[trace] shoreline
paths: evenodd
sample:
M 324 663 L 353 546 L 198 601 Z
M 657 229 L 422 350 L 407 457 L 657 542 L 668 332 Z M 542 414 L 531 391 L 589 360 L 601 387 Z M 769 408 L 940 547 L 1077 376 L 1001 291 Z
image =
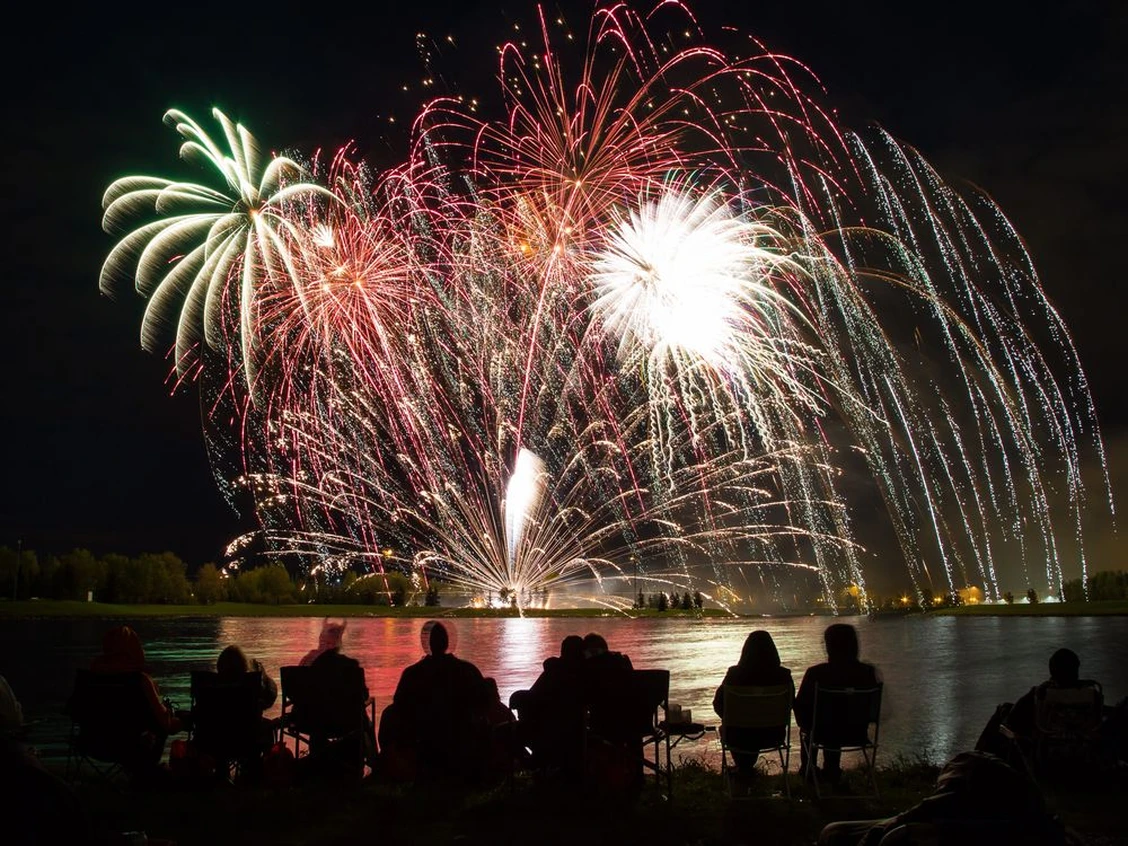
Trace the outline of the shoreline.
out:
M 772 614 L 738 614 L 723 609 L 683 610 L 588 608 L 528 609 L 523 614 L 512 608 L 481 608 L 429 606 L 394 607 L 366 605 L 293 604 L 275 605 L 224 602 L 211 605 L 118 604 L 64 600 L 0 600 L 0 619 L 93 619 L 130 618 L 303 617 L 441 619 L 446 618 L 562 618 L 695 619 L 764 619 L 815 616 L 834 616 L 823 612 L 784 612 Z M 881 621 L 932 616 L 971 617 L 1031 617 L 1128 616 L 1128 600 L 1102 602 L 967 606 L 920 611 L 875 612 L 869 618 Z M 845 614 L 840 617 L 865 616 Z
M 0 600 L 0 619 L 172 618 L 259 617 L 301 618 L 305 617 L 438 619 L 451 618 L 604 618 L 610 617 L 692 619 L 713 618 L 733 618 L 737 616 L 722 609 L 682 610 L 625 609 L 621 611 L 609 608 L 528 609 L 522 614 L 513 608 L 459 608 L 436 606 L 412 606 L 396 607 L 365 605 L 336 605 L 300 604 L 274 605 L 224 602 L 207 605 L 116 604 L 65 600 Z

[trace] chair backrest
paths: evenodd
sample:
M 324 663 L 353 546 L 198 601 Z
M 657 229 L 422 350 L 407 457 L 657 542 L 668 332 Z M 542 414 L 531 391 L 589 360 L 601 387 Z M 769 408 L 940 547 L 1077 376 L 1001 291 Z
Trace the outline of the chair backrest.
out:
M 659 709 L 666 710 L 668 706 L 668 699 L 670 676 L 669 670 L 661 669 L 637 669 L 632 672 L 638 715 L 639 727 L 643 734 L 648 734 L 656 730 L 659 719 Z
M 601 687 L 592 692 L 588 704 L 590 730 L 595 734 L 617 742 L 631 740 L 652 735 L 656 729 L 659 707 L 664 707 L 668 698 L 669 670 L 642 670 L 630 669 L 603 676 Z
M 302 733 L 332 738 L 345 736 L 364 727 L 365 721 L 364 704 L 357 695 L 366 685 L 363 668 L 353 663 L 343 672 L 325 673 L 316 665 L 280 667 L 283 720 Z
M 876 686 L 861 688 L 849 687 L 843 688 L 816 686 L 814 700 L 814 715 L 811 728 L 811 736 L 816 744 L 831 747 L 858 747 L 876 744 L 880 721 L 880 710 L 883 685 L 879 682 Z M 869 728 L 871 724 L 875 726 L 874 737 L 870 739 Z
M 751 686 L 725 685 L 723 689 L 723 713 L 721 725 L 725 728 L 750 728 L 757 729 L 786 728 L 790 723 L 793 694 L 791 685 Z
M 66 709 L 73 722 L 77 750 L 84 755 L 107 762 L 117 761 L 134 753 L 140 736 L 144 733 L 158 728 L 145 688 L 146 682 L 143 672 L 101 673 L 80 669 L 76 671 L 74 688 Z
M 1085 739 L 1099 732 L 1103 714 L 1103 692 L 1098 682 L 1087 682 L 1077 687 L 1047 687 L 1042 689 L 1036 698 L 1035 715 L 1036 731 L 1043 736 L 1066 740 L 1071 739 Z
M 192 723 L 192 738 L 200 750 L 221 759 L 235 759 L 258 751 L 261 723 L 262 676 L 260 672 L 254 671 L 230 677 L 221 676 L 212 671 L 192 671 L 191 677 Z

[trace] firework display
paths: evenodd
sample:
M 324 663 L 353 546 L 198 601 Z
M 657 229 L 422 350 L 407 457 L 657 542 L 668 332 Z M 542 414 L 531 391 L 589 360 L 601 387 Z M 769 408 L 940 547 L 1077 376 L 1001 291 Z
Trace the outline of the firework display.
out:
M 1018 235 L 988 197 L 955 191 L 917 152 L 879 130 L 859 135 L 837 124 L 811 71 L 744 34 L 729 50 L 707 43 L 687 7 L 664 4 L 647 16 L 618 4 L 595 10 L 580 57 L 569 62 L 583 36 L 541 14 L 534 48 L 507 43 L 498 51 L 502 109 L 494 119 L 464 97 L 438 97 L 420 108 L 403 163 L 376 173 L 346 148 L 331 158 L 265 155 L 248 131 L 214 110 L 225 147 L 179 110 L 165 116 L 182 138 L 181 157 L 209 168 L 216 187 L 145 177 L 119 178 L 105 194 L 105 229 L 125 233 L 101 270 L 104 292 L 130 284 L 149 299 L 141 329 L 146 350 L 173 346 L 178 377 L 198 384 L 204 408 L 204 433 L 220 490 L 258 526 L 229 550 L 237 561 L 252 541 L 318 572 L 405 570 L 422 581 L 437 578 L 473 599 L 529 607 L 568 587 L 613 608 L 628 604 L 637 576 L 732 604 L 753 584 L 783 594 L 795 579 L 816 585 L 832 608 L 845 585 L 865 594 L 866 563 L 853 487 L 862 478 L 917 587 L 949 593 L 973 583 L 998 600 L 1002 562 L 1058 593 L 1065 576 L 1085 573 L 1082 518 L 1093 502 L 1111 509 L 1107 477 L 1083 480 L 1082 465 L 1105 462 L 1094 409 L 1070 334 L 1048 300 Z

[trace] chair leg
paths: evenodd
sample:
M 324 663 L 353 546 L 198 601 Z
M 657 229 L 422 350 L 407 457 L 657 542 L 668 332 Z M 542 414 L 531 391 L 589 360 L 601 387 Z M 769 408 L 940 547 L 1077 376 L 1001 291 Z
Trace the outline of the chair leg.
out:
M 808 745 L 807 762 L 807 772 L 813 783 L 815 790 L 816 798 L 821 800 L 821 789 L 819 784 L 817 763 L 815 756 L 818 748 L 812 740 Z
M 789 765 L 790 749 L 778 748 L 777 753 L 780 759 L 781 767 L 782 770 L 781 775 L 783 782 L 785 794 L 789 800 L 791 797 L 789 774 Z
M 876 757 L 877 751 L 875 747 L 873 750 L 872 758 L 864 747 L 862 751 L 866 765 L 873 794 L 875 798 L 880 798 L 876 778 Z

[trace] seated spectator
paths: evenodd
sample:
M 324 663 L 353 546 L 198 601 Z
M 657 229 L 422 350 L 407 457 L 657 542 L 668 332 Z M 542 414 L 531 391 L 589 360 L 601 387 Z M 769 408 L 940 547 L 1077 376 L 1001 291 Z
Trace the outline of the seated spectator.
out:
M 489 781 L 495 782 L 511 774 L 519 752 L 516 728 L 516 718 L 512 710 L 502 702 L 496 680 L 490 676 L 484 679 L 486 707 L 485 714 L 485 722 L 489 735 L 488 759 L 486 763 L 485 774 Z
M 157 769 L 162 757 L 167 736 L 183 731 L 184 725 L 167 700 L 162 700 L 155 682 L 145 669 L 145 658 L 142 643 L 136 632 L 128 626 L 121 625 L 109 629 L 103 636 L 102 653 L 91 662 L 91 670 L 96 673 L 105 674 L 135 673 L 139 674 L 151 721 L 148 727 L 140 727 L 136 749 L 123 751 L 123 765 L 135 776 Z
M 559 775 L 568 780 L 576 780 L 582 775 L 583 745 L 586 711 L 584 692 L 584 641 L 579 635 L 569 635 L 562 640 L 559 656 L 549 656 L 543 663 L 543 670 L 529 690 L 516 692 L 510 701 L 519 713 L 519 735 L 523 744 L 531 751 L 533 766 L 543 775 Z
M 587 775 L 593 779 L 598 788 L 610 794 L 635 791 L 642 786 L 643 773 L 641 764 L 643 753 L 639 706 L 633 681 L 633 666 L 627 655 L 610 650 L 604 637 L 590 632 L 583 640 L 585 658 L 582 665 L 582 687 L 588 711 Z
M 860 688 L 875 687 L 881 680 L 880 673 L 874 666 L 859 660 L 859 644 L 856 630 L 852 625 L 839 623 L 828 626 L 824 633 L 824 640 L 827 662 L 807 668 L 794 701 L 794 712 L 801 738 L 801 758 L 800 773 L 805 776 L 811 774 L 818 761 L 808 759 L 806 737 L 811 728 L 814 716 L 815 694 L 816 687 L 843 688 L 849 687 Z M 841 753 L 834 750 L 823 750 L 824 757 L 822 773 L 832 781 L 841 777 L 840 759 Z
M 1080 657 L 1070 649 L 1062 648 L 1055 651 L 1049 659 L 1049 678 L 1025 693 L 1013 704 L 1008 702 L 1000 704 L 982 732 L 976 746 L 977 750 L 994 754 L 1017 765 L 1020 752 L 1002 731 L 1004 726 L 1021 746 L 1032 743 L 1036 730 L 1038 708 L 1050 691 L 1092 689 L 1092 706 L 1100 712 L 1100 763 L 1111 766 L 1119 759 L 1123 760 L 1124 717 L 1128 704 L 1128 699 L 1113 708 L 1104 706 L 1099 686 L 1095 681 L 1080 678 Z
M 220 653 L 216 663 L 216 672 L 222 679 L 236 679 L 249 672 L 256 672 L 260 674 L 261 680 L 261 695 L 259 699 L 259 708 L 264 711 L 270 708 L 276 700 L 278 691 L 277 684 L 268 674 L 262 664 L 256 659 L 248 659 L 239 646 L 235 645 L 229 645 Z
M 781 666 L 781 661 L 773 639 L 768 631 L 758 630 L 749 634 L 744 644 L 738 664 L 729 668 L 713 699 L 713 708 L 717 715 L 723 717 L 724 689 L 726 685 L 741 686 L 788 686 L 793 698 L 795 691 L 790 669 Z M 724 729 L 727 743 L 744 749 L 765 748 L 782 743 L 786 734 L 786 728 L 776 729 L 755 729 L 736 727 Z M 748 774 L 754 771 L 758 755 L 745 752 L 732 752 L 738 773 Z
M 369 693 L 364 672 L 358 660 L 342 653 L 345 624 L 326 623 L 322 630 L 318 648 L 307 655 L 303 662 L 314 656 L 308 663 L 318 706 L 310 736 L 310 757 L 318 757 L 344 774 L 360 774 L 364 763 L 374 761 L 377 753 L 373 727 L 368 711 Z M 299 721 L 310 715 L 297 714 Z
M 24 729 L 23 713 L 21 705 L 5 678 L 0 675 L 0 737 L 9 738 L 17 738 L 23 735 Z
M 329 650 L 339 650 L 343 642 L 344 633 L 347 625 L 347 621 L 342 621 L 338 623 L 331 622 L 327 619 L 323 621 L 317 647 L 309 651 L 298 663 L 302 666 L 309 666 L 323 653 Z
M 270 708 L 276 702 L 278 690 L 277 685 L 258 660 L 249 660 L 238 645 L 229 645 L 220 654 L 216 663 L 216 673 L 221 680 L 237 681 L 252 672 L 258 673 L 260 680 L 259 694 L 257 703 L 260 713 Z M 265 753 L 270 749 L 274 742 L 275 722 L 262 716 L 259 723 L 255 746 Z
M 383 713 L 380 738 L 390 759 L 397 762 L 396 772 L 402 777 L 412 777 L 418 781 L 470 781 L 481 775 L 485 760 L 487 741 L 486 717 L 489 706 L 485 681 L 476 666 L 449 653 L 449 634 L 444 624 L 430 620 L 424 627 L 428 652 L 422 659 L 403 670 L 391 704 Z
M 21 705 L 5 679 L 0 676 L 0 810 L 3 816 L 2 835 L 5 846 L 30 846 L 49 843 L 80 844 L 92 843 L 89 822 L 76 794 L 62 779 L 47 770 L 30 747 L 24 744 L 24 725 Z
M 1063 846 L 1067 841 L 1065 828 L 1048 810 L 1038 788 L 1027 776 L 996 757 L 982 752 L 964 752 L 956 756 L 941 769 L 933 794 L 892 818 L 831 823 L 822 830 L 818 840 L 819 846 L 872 846 L 896 844 L 980 844 L 1015 843 Z

